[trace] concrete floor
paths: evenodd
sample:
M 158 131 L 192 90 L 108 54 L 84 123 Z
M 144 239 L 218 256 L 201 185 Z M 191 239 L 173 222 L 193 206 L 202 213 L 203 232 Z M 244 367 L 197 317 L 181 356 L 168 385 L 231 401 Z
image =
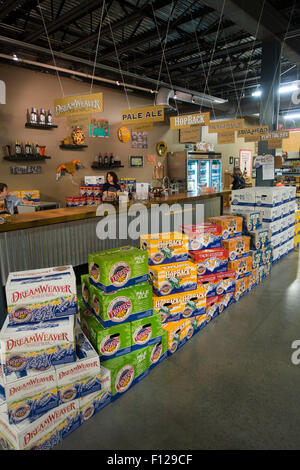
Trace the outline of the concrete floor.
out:
M 298 251 L 294 251 L 273 266 L 271 276 L 262 284 L 229 308 L 193 338 L 173 356 L 166 359 L 143 380 L 115 402 L 109 405 L 88 421 L 57 446 L 56 450 L 140 450 L 251 449 L 300 449 L 300 416 L 299 399 L 300 367 L 292 364 L 291 357 L 293 350 L 291 346 L 294 340 L 300 340 L 300 268 Z

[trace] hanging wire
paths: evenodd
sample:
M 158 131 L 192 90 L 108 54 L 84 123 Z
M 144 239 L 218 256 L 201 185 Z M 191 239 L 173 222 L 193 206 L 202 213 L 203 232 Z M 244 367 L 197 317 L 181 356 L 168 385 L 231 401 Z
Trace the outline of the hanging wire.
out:
M 62 96 L 65 97 L 65 95 L 62 83 L 58 72 L 55 57 L 52 48 L 51 43 L 46 26 L 42 10 L 42 6 L 41 8 L 39 1 L 37 5 L 37 6 L 40 12 L 40 13 L 45 31 L 46 36 L 47 38 L 53 61 L 56 71 L 57 78 L 61 88 Z
M 235 118 L 237 118 L 237 114 L 239 109 L 240 111 L 240 116 L 242 119 L 241 104 L 241 100 L 243 96 L 245 87 L 246 80 L 248 75 L 248 72 L 250 67 L 250 63 L 252 59 L 254 49 L 257 38 L 258 32 L 260 25 L 263 12 L 266 1 L 267 0 L 263 0 L 263 2 L 259 17 L 257 24 L 254 40 L 251 50 L 250 57 L 248 61 L 247 68 L 242 87 L 240 95 L 236 112 Z
M 131 108 L 127 91 L 124 80 L 123 73 L 121 66 L 121 65 L 118 52 L 116 43 L 112 28 L 110 19 L 108 13 L 107 5 L 105 3 L 106 14 L 108 21 L 111 34 L 114 45 L 115 52 L 117 60 L 120 73 L 123 87 L 127 101 L 128 109 L 132 109 Z
M 208 79 L 207 74 L 205 70 L 204 64 L 202 56 L 202 51 L 201 51 L 199 42 L 197 34 L 197 29 L 199 28 L 196 28 L 194 32 L 195 36 L 195 38 L 199 54 L 204 76 L 205 78 L 205 83 L 207 83 L 207 86 L 208 94 L 210 94 L 208 84 Z M 199 109 L 201 113 L 202 111 L 202 109 L 203 99 L 201 104 Z M 194 20 L 194 19 L 191 12 L 191 16 L 193 22 Z M 212 104 L 212 109 L 213 107 L 213 102 Z
M 165 54 L 165 45 L 166 47 L 168 33 L 170 20 L 173 15 L 174 7 L 174 0 L 172 0 L 171 11 L 168 22 L 167 33 L 165 39 L 165 44 L 163 48 L 162 43 L 162 41 L 160 35 L 155 13 L 153 5 L 153 3 L 151 4 L 153 13 L 153 15 L 155 22 L 158 36 L 162 49 L 162 55 L 161 66 L 162 68 L 162 63 L 163 59 L 164 59 L 168 76 L 171 87 L 172 91 L 173 90 L 173 86 L 172 81 L 169 70 L 168 65 Z M 178 107 L 176 99 L 174 100 L 176 109 L 178 116 L 179 112 Z M 158 79 L 157 84 L 157 88 L 158 90 L 159 81 Z M 161 74 L 161 70 L 160 68 L 160 72 Z
M 288 24 L 287 29 L 282 42 L 282 49 L 283 49 L 286 39 L 290 26 L 292 18 L 293 17 L 296 4 L 296 0 L 294 0 L 293 6 L 291 10 Z M 289 112 L 291 108 L 292 104 L 293 93 L 292 92 L 290 99 L 288 108 L 287 112 Z M 295 65 L 294 65 L 288 69 L 285 73 L 292 69 L 293 68 L 297 66 Z M 279 99 L 280 101 L 280 96 Z
M 162 49 L 162 54 L 159 71 L 156 88 L 156 93 L 157 93 L 160 81 L 161 73 L 162 69 L 162 65 L 165 58 L 165 50 L 167 43 L 167 39 L 169 31 L 170 22 L 172 14 L 170 14 L 168 19 L 166 35 L 164 41 L 164 45 L 163 47 L 161 43 L 160 36 L 159 38 Z M 151 3 L 152 9 L 157 31 L 158 31 L 158 27 L 155 15 L 155 12 L 153 7 L 153 3 Z M 173 12 L 173 0 L 172 3 L 171 12 Z M 159 31 L 158 34 L 159 35 Z
M 93 85 L 97 59 L 98 55 L 98 51 L 101 33 L 103 17 L 105 5 L 105 0 L 103 0 L 102 5 L 101 17 L 100 22 L 98 34 L 96 49 L 94 62 L 93 69 L 91 84 L 90 89 L 90 95 L 92 92 Z
M 236 100 L 238 103 L 238 92 L 237 87 L 235 81 L 232 64 L 229 52 L 228 53 L 228 48 L 225 34 L 223 29 L 222 33 L 223 33 L 224 38 L 225 42 L 225 46 L 227 57 L 229 62 L 231 75 L 232 77 L 232 82 L 234 87 L 235 97 L 236 95 Z M 238 105 L 239 107 L 239 102 Z M 240 111 L 241 113 L 241 110 Z
M 281 48 L 279 56 L 273 76 L 272 85 L 271 83 L 267 97 L 266 103 L 268 104 L 269 101 L 273 92 L 274 85 L 277 74 L 278 68 L 280 67 L 281 61 L 282 52 L 284 45 L 285 40 L 289 30 L 291 22 L 295 7 L 296 3 L 296 0 L 294 0 L 294 3 L 290 14 L 286 31 L 284 35 L 284 37 L 281 43 Z M 261 121 L 262 122 L 264 122 L 267 106 L 265 106 L 265 109 L 262 114 Z M 288 110 L 289 111 L 291 106 L 291 102 L 292 96 L 291 97 Z M 279 103 L 280 101 L 280 94 L 279 96 Z
M 206 77 L 204 90 L 204 94 L 209 93 L 208 83 L 210 72 L 211 67 L 213 59 L 219 34 L 219 32 L 223 16 L 226 0 L 223 0 L 223 2 L 219 21 L 216 35 L 212 52 L 210 60 L 209 65 L 208 71 Z M 215 111 L 213 103 L 211 103 L 214 119 L 216 119 Z M 203 105 L 204 100 L 204 96 L 201 103 L 200 108 L 201 110 Z

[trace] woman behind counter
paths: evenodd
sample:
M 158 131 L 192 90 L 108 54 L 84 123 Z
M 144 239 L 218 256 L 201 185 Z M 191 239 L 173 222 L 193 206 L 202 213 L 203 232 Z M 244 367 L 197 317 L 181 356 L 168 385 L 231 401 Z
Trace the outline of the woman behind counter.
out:
M 245 188 L 245 180 L 241 171 L 239 167 L 235 167 L 232 176 L 232 190 L 243 189 Z
M 108 172 L 106 176 L 106 183 L 104 183 L 103 188 L 103 195 L 104 199 L 108 198 L 109 199 L 115 199 L 122 193 L 121 188 L 119 184 L 118 183 L 118 178 L 115 172 Z
M 25 199 L 20 199 L 16 197 L 9 194 L 8 192 L 8 188 L 7 184 L 3 183 L 0 183 L 0 213 L 4 213 L 12 215 L 15 213 L 15 210 L 19 204 L 31 204 L 32 202 Z M 1 209 L 1 205 L 3 206 Z

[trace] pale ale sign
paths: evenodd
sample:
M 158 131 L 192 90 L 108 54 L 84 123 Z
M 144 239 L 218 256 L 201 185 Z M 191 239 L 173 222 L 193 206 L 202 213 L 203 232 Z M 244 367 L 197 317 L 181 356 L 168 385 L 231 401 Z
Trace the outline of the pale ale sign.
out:
M 210 120 L 210 114 L 209 112 L 207 113 L 201 113 L 185 115 L 180 115 L 173 117 L 170 118 L 170 128 L 173 130 L 188 128 L 192 126 L 207 126 Z
M 121 112 L 121 119 L 123 124 L 134 124 L 156 122 L 160 121 L 164 121 L 164 106 L 152 106 L 150 107 L 144 107 L 126 110 Z

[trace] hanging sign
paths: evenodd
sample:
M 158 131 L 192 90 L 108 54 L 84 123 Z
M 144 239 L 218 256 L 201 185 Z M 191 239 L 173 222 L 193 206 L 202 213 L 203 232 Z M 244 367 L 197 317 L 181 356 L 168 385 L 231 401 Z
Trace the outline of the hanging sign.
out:
M 77 126 L 84 127 L 88 127 L 90 123 L 90 116 L 89 116 L 86 114 L 83 115 L 79 114 L 77 115 L 75 115 L 67 116 L 67 124 L 71 127 L 79 127 Z
M 210 118 L 210 113 L 208 112 L 206 113 L 201 113 L 184 115 L 180 115 L 173 117 L 170 118 L 170 127 L 172 130 L 176 130 L 180 129 L 189 128 L 193 126 L 204 126 L 208 125 Z
M 217 143 L 220 144 L 228 144 L 235 143 L 235 131 L 228 131 L 224 132 L 218 132 L 217 137 Z
M 0 80 L 0 104 L 6 104 L 6 85 L 4 81 L 2 80 Z
M 257 127 L 249 127 L 242 129 L 238 131 L 238 137 L 246 137 L 250 136 L 254 137 L 259 137 L 263 134 L 266 134 L 269 130 L 269 126 L 259 126 Z
M 245 143 L 252 142 L 256 142 L 256 143 L 260 140 L 260 136 L 255 136 L 255 135 L 253 136 L 246 136 L 244 137 L 244 141 Z
M 275 139 L 277 138 L 268 140 L 268 147 L 269 151 L 271 149 L 278 149 L 282 148 L 282 139 Z
M 151 106 L 149 107 L 144 107 L 126 110 L 121 112 L 121 119 L 123 124 L 130 124 L 137 123 L 135 124 L 153 122 L 164 121 L 164 106 Z
M 145 132 L 152 131 L 153 129 L 153 123 L 151 122 L 152 123 L 148 123 L 134 124 L 132 125 L 131 130 L 135 132 Z
M 239 159 L 239 165 L 241 170 L 243 174 L 246 174 L 246 176 L 251 177 L 252 175 L 252 151 L 250 150 L 240 150 Z
M 55 99 L 54 101 L 55 117 L 64 117 L 73 115 L 78 114 L 85 114 L 98 113 L 103 112 L 103 93 L 97 93 L 93 94 L 88 94 Z
M 231 131 L 240 130 L 244 128 L 244 119 L 237 119 L 233 120 L 221 121 L 211 122 L 209 123 L 208 130 L 209 133 L 215 133 L 227 131 Z
M 279 139 L 284 139 L 289 138 L 289 131 L 273 131 L 263 135 L 261 135 L 260 140 L 264 140 Z
M 189 128 L 180 129 L 179 132 L 179 142 L 182 143 L 195 143 L 200 141 L 201 140 L 200 133 L 200 127 L 196 126 L 193 126 Z

